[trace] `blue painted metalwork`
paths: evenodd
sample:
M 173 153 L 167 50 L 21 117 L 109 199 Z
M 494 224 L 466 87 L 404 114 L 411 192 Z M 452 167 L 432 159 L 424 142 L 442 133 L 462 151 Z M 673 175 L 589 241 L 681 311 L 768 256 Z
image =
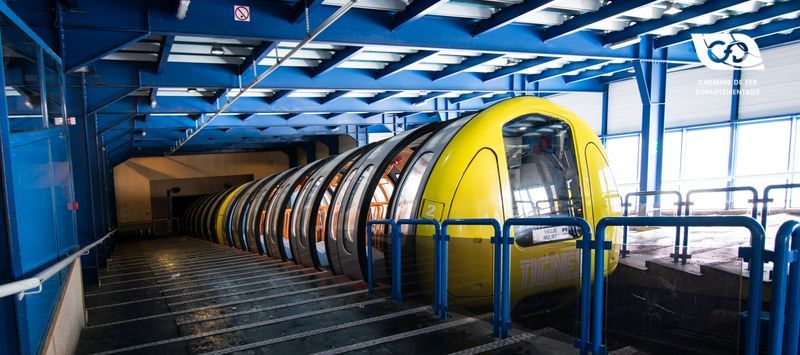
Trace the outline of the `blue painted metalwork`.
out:
M 800 188 L 800 183 L 792 183 L 788 184 L 781 184 L 769 185 L 764 188 L 762 195 L 763 196 L 761 201 L 762 205 L 761 216 L 761 224 L 764 229 L 767 229 L 767 224 L 769 212 L 769 204 L 773 200 L 768 196 L 772 190 L 781 189 L 793 189 Z
M 702 194 L 717 193 L 724 192 L 728 196 L 735 192 L 751 192 L 752 197 L 748 202 L 752 204 L 751 212 L 751 216 L 753 219 L 757 219 L 758 207 L 758 192 L 755 188 L 748 186 L 730 186 L 721 188 L 702 189 L 692 190 L 686 193 L 684 216 L 691 216 L 690 208 L 693 203 L 691 199 L 693 195 Z M 692 258 L 688 253 L 688 246 L 689 226 L 684 226 L 684 234 L 680 256 L 677 256 L 682 260 L 682 264 L 686 264 L 686 260 Z M 733 207 L 729 205 L 726 209 Z M 727 201 L 731 201 L 729 197 Z
M 615 63 L 606 65 L 599 69 L 593 70 L 588 70 L 575 75 L 571 75 L 565 76 L 565 83 L 573 83 L 581 81 L 586 80 L 597 78 L 603 76 L 614 74 L 620 72 L 625 72 L 632 68 L 629 62 L 623 63 Z
M 511 326 L 510 305 L 510 264 L 511 260 L 510 245 L 514 243 L 515 237 L 511 237 L 511 227 L 516 226 L 565 226 L 576 227 L 582 230 L 585 241 L 591 240 L 592 228 L 584 218 L 553 217 L 549 218 L 515 218 L 507 219 L 503 225 L 502 234 L 502 255 L 495 254 L 495 259 L 500 258 L 502 262 L 501 315 L 500 319 L 501 329 L 501 338 L 508 338 Z M 581 294 L 581 325 L 580 338 L 577 343 L 581 353 L 585 351 L 588 338 L 589 322 L 582 322 L 588 320 L 590 307 L 588 294 L 590 287 L 590 278 L 584 277 L 582 281 Z M 591 265 L 591 255 L 588 251 L 582 255 L 582 265 Z M 581 247 L 582 243 L 578 240 L 577 245 Z
M 553 4 L 556 1 L 550 0 L 535 0 L 533 1 L 524 1 L 507 7 L 493 14 L 489 18 L 481 20 L 475 23 L 472 33 L 476 36 L 498 29 L 511 23 L 522 17 L 531 13 L 537 12 Z
M 171 35 L 168 35 L 163 38 L 161 45 L 159 49 L 158 61 L 156 63 L 156 69 L 155 71 L 157 75 L 163 73 L 164 65 L 167 61 L 175 39 L 175 36 Z
M 556 26 L 551 26 L 543 31 L 542 38 L 547 41 L 568 35 L 581 30 L 595 23 L 612 18 L 617 17 L 628 11 L 657 2 L 656 0 L 627 0 L 616 2 L 603 6 L 597 11 L 587 13 L 575 16 L 561 24 Z
M 393 246 L 396 244 L 399 247 L 398 239 L 394 236 L 397 234 L 397 226 L 394 220 L 388 219 L 382 220 L 369 220 L 366 225 L 367 241 L 367 275 L 368 291 L 370 294 L 374 294 L 373 276 L 373 261 L 372 243 L 373 235 L 372 226 L 377 225 L 385 225 L 392 240 Z M 393 270 L 392 277 L 392 296 L 396 301 L 400 302 L 402 301 L 400 280 L 400 263 L 399 258 L 393 258 L 392 263 Z
M 742 14 L 717 21 L 713 24 L 693 27 L 682 31 L 672 36 L 664 37 L 659 37 L 655 42 L 655 48 L 661 48 L 681 44 L 691 40 L 691 34 L 710 33 L 725 32 L 739 27 L 758 22 L 779 17 L 795 11 L 800 11 L 800 2 L 794 1 L 787 1 L 789 2 L 777 3 L 771 6 L 767 6 L 763 7 L 758 11 L 751 13 Z
M 800 251 L 800 222 L 794 221 L 787 221 L 781 225 L 776 235 L 774 251 L 766 251 L 765 261 L 773 261 L 771 292 L 769 326 L 767 348 L 767 353 L 772 355 L 785 354 L 796 354 L 798 350 L 798 331 L 800 331 L 800 305 L 797 301 L 800 296 L 800 259 L 798 259 Z M 789 309 L 787 313 L 787 302 Z
M 272 96 L 266 99 L 266 100 L 269 105 L 273 105 L 275 104 L 279 101 L 285 98 L 286 98 L 294 92 L 294 90 L 280 90 L 282 91 L 278 91 L 274 92 Z
M 603 44 L 610 45 L 636 39 L 641 35 L 649 33 L 659 29 L 671 26 L 691 19 L 723 10 L 727 8 L 747 2 L 749 0 L 718 0 L 716 1 L 709 1 L 700 5 L 685 7 L 678 13 L 657 19 L 639 22 L 622 30 L 608 33 L 603 36 Z
M 439 51 L 422 50 L 415 53 L 407 54 L 399 61 L 391 63 L 376 73 L 375 79 L 383 79 L 387 77 L 398 73 L 413 65 L 423 61 L 437 54 Z
M 740 227 L 747 228 L 751 234 L 750 247 L 741 247 L 738 255 L 750 264 L 749 285 L 761 285 L 763 281 L 764 244 L 765 238 L 764 228 L 755 220 L 749 217 L 741 216 L 684 216 L 682 217 L 607 217 L 600 220 L 597 224 L 595 231 L 595 262 L 592 313 L 592 351 L 597 354 L 602 338 L 603 304 L 605 278 L 603 261 L 605 246 L 605 238 L 606 228 L 612 226 L 636 226 L 681 227 L 688 226 L 699 227 Z M 748 287 L 747 312 L 745 316 L 744 341 L 744 353 L 748 355 L 758 354 L 760 317 L 762 294 L 762 287 Z
M 546 64 L 559 59 L 554 57 L 539 57 L 537 58 L 525 60 L 515 65 L 501 68 L 493 72 L 485 74 L 483 77 L 483 81 L 488 82 L 496 79 L 501 78 L 518 73 L 527 69 L 532 68 L 536 66 Z
M 501 298 L 502 292 L 502 286 L 500 281 L 502 280 L 502 258 L 497 255 L 503 256 L 502 239 L 502 228 L 500 224 L 496 219 L 488 218 L 479 218 L 477 219 L 448 219 L 442 222 L 441 226 L 440 245 L 440 256 L 439 261 L 440 269 L 439 273 L 440 277 L 439 296 L 439 315 L 440 319 L 446 319 L 448 311 L 447 301 L 448 267 L 448 243 L 450 239 L 448 232 L 448 226 L 489 226 L 493 228 L 493 234 L 490 238 L 490 242 L 494 245 L 493 271 L 494 269 L 493 282 L 493 314 L 491 320 L 494 336 L 500 336 L 502 327 L 502 302 Z
M 640 38 L 640 55 L 642 60 L 634 63 L 635 75 L 642 105 L 642 139 L 640 161 L 639 191 L 657 191 L 661 189 L 661 173 L 663 161 L 663 150 L 665 119 L 666 85 L 667 63 L 660 61 L 668 55 L 666 49 L 654 49 L 655 36 L 651 35 L 645 35 Z M 659 201 L 658 196 L 656 196 L 656 205 Z
M 393 252 L 393 260 L 397 259 L 401 260 L 401 252 L 400 243 L 402 236 L 401 226 L 406 225 L 416 225 L 414 226 L 425 225 L 431 226 L 435 229 L 432 237 L 434 244 L 434 275 L 433 300 L 432 304 L 434 313 L 439 314 L 441 295 L 442 290 L 440 288 L 441 285 L 440 278 L 442 268 L 440 264 L 441 260 L 441 237 L 441 226 L 438 220 L 430 219 L 399 219 L 396 223 L 398 236 L 396 240 L 392 245 L 397 244 L 397 248 Z M 398 261 L 397 268 L 393 265 L 393 272 L 397 269 L 399 274 L 401 261 Z M 396 277 L 400 280 L 400 275 Z
M 311 76 L 315 78 L 330 71 L 346 61 L 350 59 L 354 56 L 360 53 L 364 50 L 364 47 L 347 47 L 338 51 L 332 56 L 329 59 L 325 60 L 317 66 L 313 68 Z
M 450 0 L 417 0 L 419 1 L 414 1 L 407 5 L 405 9 L 395 14 L 391 24 L 392 30 L 397 31 L 402 27 L 420 18 L 433 11 L 440 6 L 448 2 Z
M 446 78 L 460 73 L 493 60 L 503 57 L 503 54 L 486 53 L 479 56 L 466 58 L 461 62 L 459 64 L 449 65 L 439 72 L 434 73 L 433 78 L 434 81 Z
M 537 82 L 546 80 L 567 74 L 574 71 L 583 69 L 600 64 L 605 63 L 605 61 L 601 60 L 597 60 L 592 59 L 580 62 L 575 62 L 567 64 L 560 68 L 554 68 L 545 70 L 540 73 L 532 75 L 528 75 L 526 79 L 527 82 Z
M 246 58 L 244 62 L 240 65 L 240 69 L 239 74 L 242 75 L 246 74 L 251 75 L 255 78 L 255 71 L 256 73 L 258 63 L 262 60 L 266 58 L 269 53 L 277 48 L 278 42 L 272 41 L 264 41 L 255 48 L 253 49 L 253 53 L 250 57 Z
M 676 196 L 678 201 L 676 204 L 676 216 L 681 216 L 683 201 L 682 194 L 678 191 L 641 191 L 629 193 L 625 196 L 623 207 L 623 217 L 629 216 L 630 198 L 633 197 L 640 197 L 638 204 L 640 208 L 640 214 L 646 207 L 646 198 L 649 196 L 657 197 L 655 196 L 671 195 Z M 677 261 L 678 263 L 680 239 L 680 228 L 676 228 L 676 233 L 673 253 L 671 255 L 676 263 Z M 625 257 L 630 253 L 627 249 L 628 229 L 626 225 L 623 229 L 623 242 L 620 253 L 621 258 Z M 654 208 L 661 208 L 657 205 L 654 205 Z

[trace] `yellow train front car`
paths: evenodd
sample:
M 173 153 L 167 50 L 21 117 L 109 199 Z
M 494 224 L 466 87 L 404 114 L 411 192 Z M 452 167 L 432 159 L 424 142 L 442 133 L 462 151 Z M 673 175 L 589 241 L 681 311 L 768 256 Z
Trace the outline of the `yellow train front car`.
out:
M 581 217 L 593 224 L 603 217 L 620 215 L 620 198 L 601 143 L 591 128 L 571 112 L 547 100 L 533 97 L 518 97 L 498 103 L 478 113 L 450 121 L 428 124 L 387 139 L 301 168 L 294 174 L 282 173 L 266 179 L 271 182 L 236 188 L 225 198 L 205 198 L 189 209 L 187 231 L 221 243 L 305 265 L 328 269 L 355 279 L 364 279 L 366 272 L 366 222 L 372 219 L 429 218 L 441 221 L 454 218 L 494 218 L 501 222 L 512 217 Z M 581 233 L 573 228 L 558 226 L 520 226 L 513 229 L 515 241 L 511 248 L 512 302 L 517 303 L 538 294 L 574 288 L 578 286 L 581 257 L 574 243 Z M 490 304 L 492 295 L 493 259 L 489 227 L 472 226 L 453 227 L 449 230 L 449 297 L 467 304 Z M 427 227 L 405 227 L 403 243 L 404 280 L 421 285 L 423 291 L 431 291 L 433 269 L 432 230 Z M 374 264 L 376 278 L 390 273 L 391 250 L 383 226 L 374 226 Z M 617 263 L 619 250 L 614 247 L 605 260 L 606 272 L 612 272 Z M 611 231 L 606 236 L 617 246 L 618 233 Z M 275 193 L 277 186 L 298 187 Z M 237 208 L 229 207 L 237 194 Z M 223 228 L 224 224 L 243 227 Z M 277 215 L 285 218 L 262 218 Z M 214 237 L 202 232 L 213 231 Z M 249 213 L 236 212 L 245 208 Z

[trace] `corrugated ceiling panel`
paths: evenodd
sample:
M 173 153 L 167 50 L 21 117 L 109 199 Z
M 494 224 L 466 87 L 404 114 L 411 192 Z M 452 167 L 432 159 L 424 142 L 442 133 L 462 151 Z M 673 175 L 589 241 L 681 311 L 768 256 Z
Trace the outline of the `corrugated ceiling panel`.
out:
M 665 120 L 666 128 L 727 121 L 730 115 L 731 99 L 730 92 L 732 83 L 732 73 L 728 71 L 715 71 L 703 67 L 668 73 L 666 96 Z
M 797 77 L 800 72 L 800 44 L 795 44 L 762 51 L 765 67 L 764 71 L 749 70 L 742 73 L 743 91 L 740 97 L 740 104 L 739 115 L 740 119 L 754 118 L 770 116 L 794 114 L 800 113 L 800 82 Z M 747 92 L 748 89 L 758 89 L 757 92 Z
M 549 99 L 573 112 L 579 117 L 585 121 L 593 128 L 596 133 L 600 134 L 602 123 L 602 93 L 568 93 L 550 97 Z
M 629 132 L 640 131 L 641 127 L 642 106 L 635 80 L 630 79 L 609 84 L 608 130 L 609 134 L 625 133 Z

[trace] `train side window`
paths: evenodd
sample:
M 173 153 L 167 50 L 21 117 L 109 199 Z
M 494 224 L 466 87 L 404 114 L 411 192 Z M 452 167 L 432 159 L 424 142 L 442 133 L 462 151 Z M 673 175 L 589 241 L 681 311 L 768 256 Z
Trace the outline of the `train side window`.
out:
M 580 183 L 572 133 L 569 127 L 565 122 L 538 114 L 533 114 L 520 117 L 504 125 L 503 134 L 512 199 L 513 217 L 583 217 Z M 516 226 L 514 230 L 517 244 L 522 247 L 527 247 L 542 243 L 571 239 L 579 236 L 578 231 L 568 227 L 546 227 Z

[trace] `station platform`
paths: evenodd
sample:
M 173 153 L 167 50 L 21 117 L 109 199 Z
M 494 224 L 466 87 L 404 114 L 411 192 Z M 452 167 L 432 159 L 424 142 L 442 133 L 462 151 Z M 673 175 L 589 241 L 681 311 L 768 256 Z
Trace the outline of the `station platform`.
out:
M 388 297 L 389 286 L 378 284 L 374 295 L 368 294 L 366 283 L 330 273 L 252 254 L 189 237 L 172 237 L 160 239 L 129 241 L 118 244 L 106 270 L 101 274 L 101 284 L 85 289 L 85 304 L 88 315 L 87 327 L 82 332 L 77 354 L 147 353 L 192 354 L 259 353 L 311 353 L 334 354 L 340 353 L 491 354 L 515 354 L 522 353 L 553 354 L 576 353 L 571 337 L 552 328 L 531 330 L 515 325 L 510 338 L 503 340 L 493 337 L 488 314 L 451 313 L 447 320 L 439 320 L 428 305 L 410 300 L 399 304 Z

